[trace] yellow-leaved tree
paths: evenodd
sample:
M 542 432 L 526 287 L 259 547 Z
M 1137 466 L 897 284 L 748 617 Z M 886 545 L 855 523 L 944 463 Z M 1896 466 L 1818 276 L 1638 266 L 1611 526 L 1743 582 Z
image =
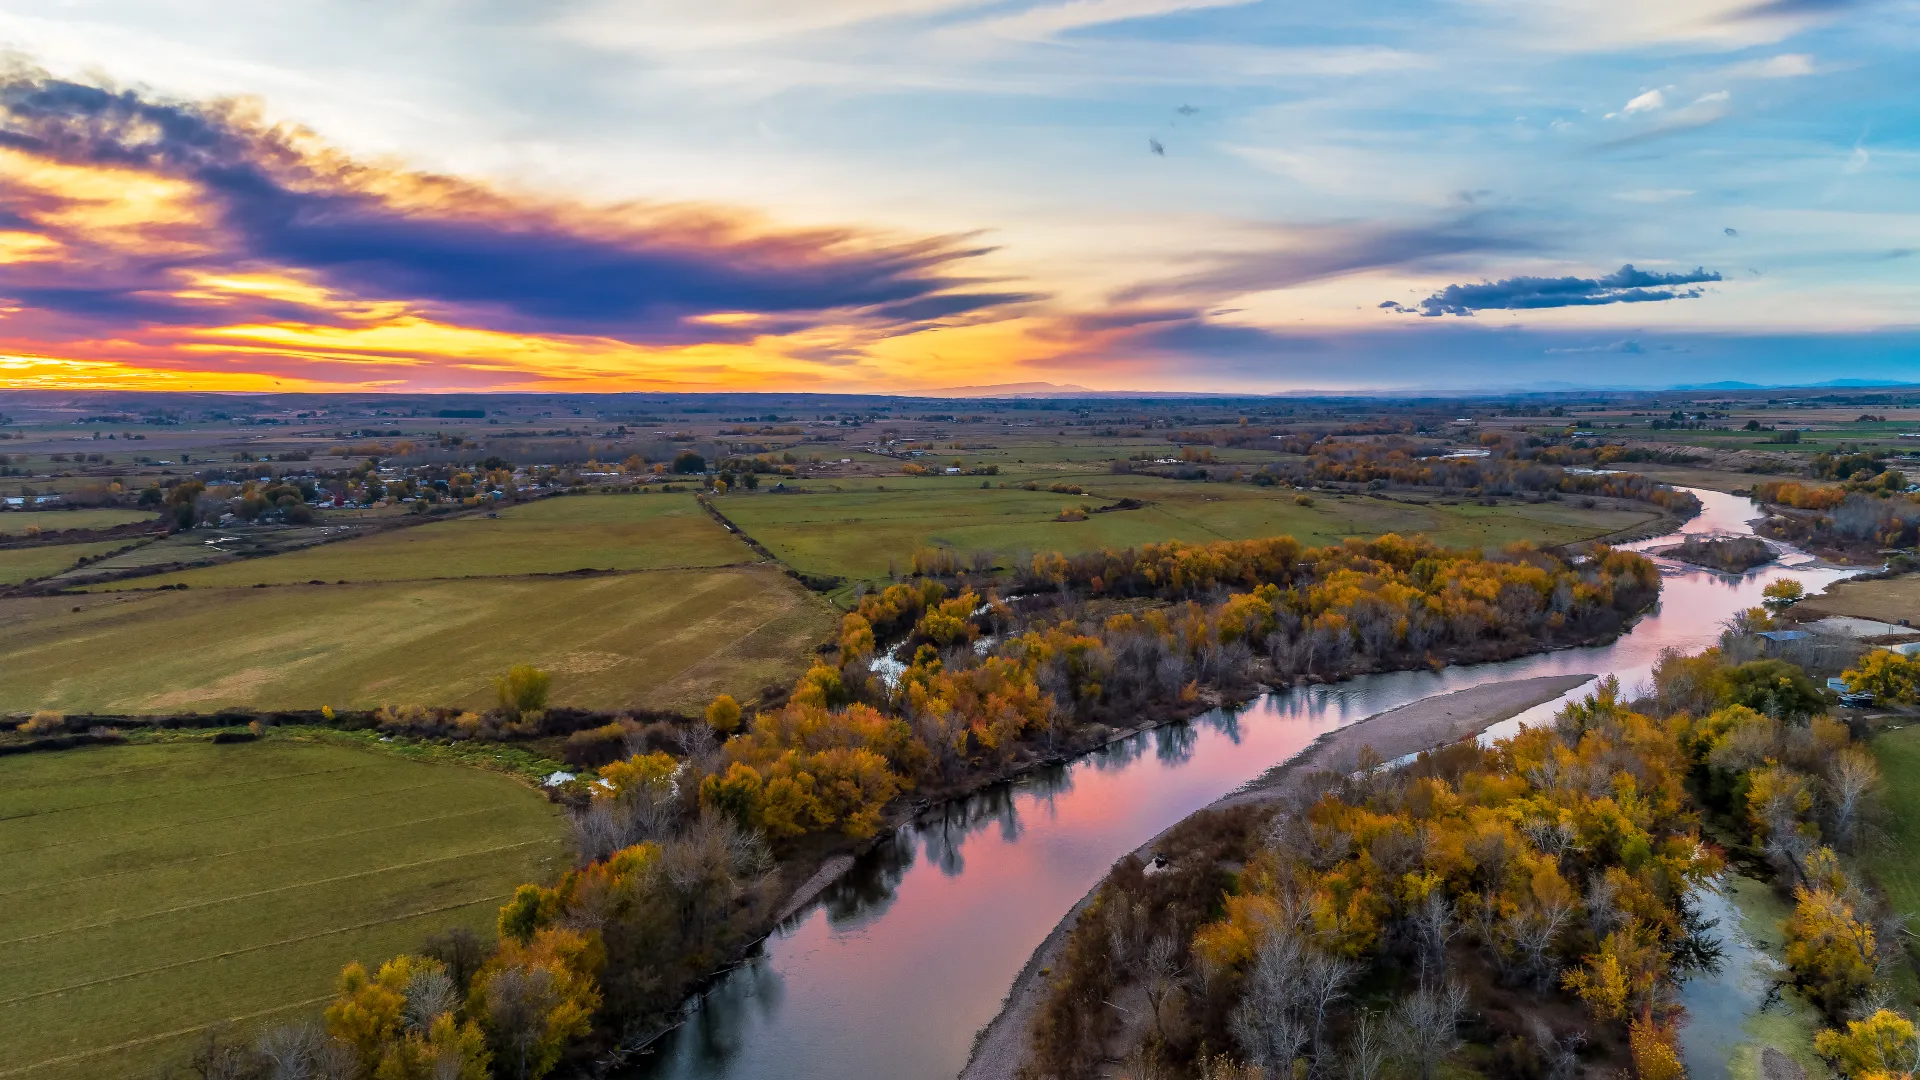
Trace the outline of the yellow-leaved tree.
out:
M 1846 1031 L 1826 1030 L 1816 1035 L 1815 1050 L 1833 1063 L 1848 1080 L 1911 1080 L 1920 1061 L 1920 1045 L 1914 1024 L 1900 1014 L 1881 1008 L 1869 1017 L 1850 1022 Z

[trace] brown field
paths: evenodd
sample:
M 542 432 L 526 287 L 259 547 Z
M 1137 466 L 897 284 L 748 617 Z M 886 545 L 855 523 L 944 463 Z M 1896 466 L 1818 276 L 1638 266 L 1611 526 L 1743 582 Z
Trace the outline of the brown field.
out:
M 491 680 L 514 664 L 532 663 L 554 674 L 554 703 L 595 708 L 696 708 L 721 691 L 749 697 L 770 684 L 786 684 L 805 667 L 813 646 L 831 634 L 837 617 L 827 603 L 772 567 L 751 566 L 569 577 L 186 590 L 0 600 L 0 713 L 50 708 L 67 712 L 210 711 L 225 707 L 300 708 L 424 704 L 483 706 L 492 702 Z

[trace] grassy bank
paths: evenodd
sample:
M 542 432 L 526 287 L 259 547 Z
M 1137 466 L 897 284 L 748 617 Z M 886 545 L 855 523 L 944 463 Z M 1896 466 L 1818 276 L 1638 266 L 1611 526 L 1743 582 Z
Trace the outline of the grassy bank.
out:
M 351 747 L 274 740 L 234 745 L 186 740 L 0 758 L 0 845 L 9 865 L 0 932 L 9 961 L 0 970 L 0 1075 L 43 1080 L 134 1074 L 156 1062 L 179 1057 L 207 1025 L 242 1016 L 269 1019 L 311 1010 L 345 962 L 381 960 L 450 925 L 490 928 L 498 906 L 518 883 L 546 876 L 564 854 L 559 813 L 528 786 L 498 773 L 429 764 Z

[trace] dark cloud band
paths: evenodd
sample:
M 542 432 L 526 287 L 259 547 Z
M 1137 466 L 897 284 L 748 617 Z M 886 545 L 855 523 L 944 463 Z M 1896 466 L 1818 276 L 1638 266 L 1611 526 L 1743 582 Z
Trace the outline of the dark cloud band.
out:
M 209 216 L 193 254 L 127 260 L 121 252 L 0 274 L 0 293 L 85 318 L 116 311 L 144 322 L 198 322 L 206 316 L 205 303 L 173 300 L 180 272 L 276 269 L 300 272 L 348 299 L 400 301 L 428 314 L 511 332 L 604 336 L 651 344 L 751 334 L 752 321 L 731 330 L 696 320 L 705 315 L 745 313 L 798 322 L 852 321 L 880 327 L 965 316 L 1037 298 L 958 273 L 958 265 L 992 250 L 959 236 L 898 242 L 851 229 L 767 230 L 723 209 L 601 211 L 520 201 L 454 178 L 393 174 L 310 149 L 312 137 L 252 122 L 233 106 L 171 103 L 31 73 L 0 80 L 0 146 L 60 163 L 134 170 L 189 183 Z M 37 208 L 0 192 L 0 216 L 47 222 Z M 69 250 L 85 250 L 88 237 L 62 236 Z
M 1645 272 L 1628 263 L 1612 274 L 1594 278 L 1521 276 L 1494 282 L 1450 285 L 1412 306 L 1386 300 L 1379 307 L 1433 318 L 1444 315 L 1469 316 L 1480 310 L 1520 310 L 1633 303 L 1695 298 L 1703 295 L 1697 284 L 1722 281 L 1721 274 L 1701 268 L 1686 272 L 1671 273 Z

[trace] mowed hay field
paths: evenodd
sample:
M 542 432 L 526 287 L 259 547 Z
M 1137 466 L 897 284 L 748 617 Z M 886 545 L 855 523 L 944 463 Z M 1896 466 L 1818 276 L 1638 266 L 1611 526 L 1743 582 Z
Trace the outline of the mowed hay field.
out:
M 1825 615 L 1839 615 L 1895 623 L 1905 619 L 1920 624 L 1920 574 L 1910 574 L 1886 580 L 1860 581 L 1843 581 L 1830 586 L 1820 594 L 1809 597 L 1800 606 L 1809 611 Z
M 194 587 L 270 585 L 319 582 L 390 581 L 561 573 L 580 570 L 646 570 L 673 567 L 708 567 L 753 562 L 755 555 L 704 512 L 691 494 L 563 496 L 505 508 L 494 519 L 481 514 L 384 532 L 371 537 L 328 544 L 267 558 L 251 559 L 101 586 L 122 589 L 184 584 Z
M 582 576 L 116 593 L 0 599 L 0 711 L 115 712 L 209 711 L 225 707 L 302 708 L 424 704 L 484 707 L 493 703 L 492 679 L 515 664 L 530 663 L 552 672 L 554 704 L 606 708 L 701 708 L 720 691 L 748 697 L 770 684 L 786 685 L 806 667 L 815 645 L 833 634 L 838 617 L 828 603 L 770 565 Z
M 1885 776 L 1879 794 L 1884 811 L 1880 829 L 1864 843 L 1863 861 L 1870 873 L 1884 891 L 1893 910 L 1905 914 L 1920 912 L 1920 865 L 1916 865 L 1912 854 L 1920 848 L 1920 726 L 1909 726 L 1875 735 L 1870 745 Z M 1915 950 L 1912 941 L 1907 942 L 1910 951 Z
M 54 575 L 74 565 L 80 558 L 96 556 L 130 546 L 133 540 L 122 540 L 0 549 L 0 585 L 10 585 Z
M 1309 545 L 1335 543 L 1348 536 L 1421 533 L 1447 545 L 1479 547 L 1527 539 L 1546 546 L 1576 541 L 1635 526 L 1657 516 L 1651 511 L 1580 508 L 1570 501 L 1492 506 L 1314 494 L 1312 506 L 1297 506 L 1292 489 L 1169 481 L 1143 477 L 1105 475 L 1071 480 L 1085 487 L 1086 495 L 980 487 L 976 477 L 910 478 L 836 492 L 730 495 L 715 502 L 724 514 L 783 561 L 806 573 L 872 580 L 886 576 L 890 563 L 904 572 L 914 550 L 934 545 L 962 552 L 991 551 L 1004 558 L 1023 552 L 1076 552 L 1175 540 L 1198 542 L 1290 535 Z M 1148 504 L 1141 509 L 1092 514 L 1084 522 L 1055 521 L 1062 508 L 1105 505 L 1129 496 Z
M 140 522 L 153 522 L 157 516 L 156 512 L 108 508 L 50 511 L 0 512 L 0 536 L 21 536 L 34 527 L 46 532 L 79 529 L 103 529 Z
M 317 1016 L 342 966 L 354 960 L 372 963 L 415 948 L 431 933 L 459 924 L 489 933 L 499 907 L 519 883 L 546 878 L 567 859 L 563 819 L 538 793 L 501 773 L 411 761 L 371 750 L 279 740 L 220 746 L 197 740 L 0 757 L 0 846 L 7 868 L 0 890 L 0 1076 L 14 1080 L 70 1080 L 137 1075 L 186 1056 L 206 1026 L 232 1020 L 250 1028 Z

